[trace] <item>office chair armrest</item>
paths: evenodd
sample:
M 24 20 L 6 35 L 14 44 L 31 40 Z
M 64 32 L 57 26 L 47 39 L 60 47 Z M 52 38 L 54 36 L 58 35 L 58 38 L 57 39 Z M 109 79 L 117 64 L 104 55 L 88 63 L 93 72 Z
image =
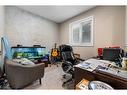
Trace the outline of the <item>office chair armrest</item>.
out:
M 85 61 L 85 60 L 80 58 L 80 54 L 74 53 L 74 58 L 75 56 L 76 60 Z
M 72 69 L 72 66 L 68 66 L 68 69 L 64 72 L 67 73 Z
M 78 58 L 75 60 L 75 65 L 76 65 L 86 60 Z
M 69 65 L 73 66 L 73 64 L 71 62 L 67 61 L 63 61 L 63 63 Z
M 84 61 L 86 60 L 79 58 L 75 58 L 80 61 Z
M 67 61 L 63 61 L 62 67 L 65 73 L 67 73 L 73 68 L 73 64 L 71 62 Z M 65 68 L 64 69 L 64 67 L 65 67 Z

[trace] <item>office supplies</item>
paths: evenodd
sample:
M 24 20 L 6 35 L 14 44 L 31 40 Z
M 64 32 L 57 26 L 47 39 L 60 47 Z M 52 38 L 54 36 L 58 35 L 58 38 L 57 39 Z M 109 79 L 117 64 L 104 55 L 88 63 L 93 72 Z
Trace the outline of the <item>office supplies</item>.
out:
M 123 57 L 122 60 L 122 68 L 126 69 L 127 71 L 127 58 Z
M 99 65 L 96 69 L 97 72 L 105 74 L 111 74 L 122 78 L 127 79 L 127 71 L 125 70 L 115 68 L 105 67 Z
M 93 58 L 89 59 L 80 63 L 81 64 L 77 64 L 76 67 L 79 67 L 85 69 L 89 71 L 92 71 L 96 69 L 97 66 L 98 68 L 98 65 L 105 66 L 103 67 L 108 67 L 111 62 L 109 61 L 104 60 L 92 59 Z
M 93 80 L 101 81 L 108 84 L 114 88 L 115 89 L 127 89 L 127 78 L 120 77 L 109 73 L 102 73 L 102 71 L 98 72 L 96 70 L 92 71 L 89 71 L 85 69 L 83 69 L 79 67 L 75 67 L 74 70 L 75 68 L 74 72 L 75 82 L 75 88 L 76 86 L 83 78 L 89 81 L 95 81 Z

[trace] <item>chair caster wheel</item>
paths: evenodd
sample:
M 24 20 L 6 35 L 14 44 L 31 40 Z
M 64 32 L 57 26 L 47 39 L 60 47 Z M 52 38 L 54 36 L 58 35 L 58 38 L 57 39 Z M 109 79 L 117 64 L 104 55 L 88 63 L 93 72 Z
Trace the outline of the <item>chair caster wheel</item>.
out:
M 62 86 L 63 88 L 65 85 L 65 83 L 63 83 Z
M 63 78 L 66 78 L 66 75 L 63 75 Z

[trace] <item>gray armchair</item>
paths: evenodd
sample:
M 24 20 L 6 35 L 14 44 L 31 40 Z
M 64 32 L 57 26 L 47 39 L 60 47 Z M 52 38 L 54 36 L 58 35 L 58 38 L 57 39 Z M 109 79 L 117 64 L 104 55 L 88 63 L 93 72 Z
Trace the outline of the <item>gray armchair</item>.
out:
M 33 82 L 38 79 L 40 80 L 40 85 L 41 83 L 41 79 L 44 75 L 44 70 L 45 66 L 44 63 L 37 64 L 31 65 L 23 65 L 16 62 L 14 62 L 10 60 L 7 60 L 6 58 L 5 63 L 5 71 L 7 78 L 8 81 L 11 88 L 15 89 L 19 89 L 23 88 L 28 85 L 32 83 Z

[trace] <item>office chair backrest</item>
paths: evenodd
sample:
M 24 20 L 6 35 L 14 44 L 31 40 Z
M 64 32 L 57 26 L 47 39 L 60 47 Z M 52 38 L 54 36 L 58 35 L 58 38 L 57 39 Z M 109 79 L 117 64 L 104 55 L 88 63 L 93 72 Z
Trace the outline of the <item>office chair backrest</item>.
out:
M 72 52 L 73 50 L 71 46 L 67 45 L 61 45 L 60 47 L 60 51 L 63 52 L 69 51 Z
M 61 45 L 60 48 L 61 57 L 63 61 L 68 61 L 72 63 L 76 62 L 75 61 L 75 57 L 74 56 L 72 47 L 68 45 Z
M 73 52 L 62 52 L 62 56 L 63 60 L 68 61 L 73 63 L 75 59 L 72 53 Z

